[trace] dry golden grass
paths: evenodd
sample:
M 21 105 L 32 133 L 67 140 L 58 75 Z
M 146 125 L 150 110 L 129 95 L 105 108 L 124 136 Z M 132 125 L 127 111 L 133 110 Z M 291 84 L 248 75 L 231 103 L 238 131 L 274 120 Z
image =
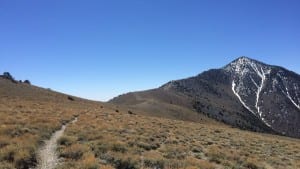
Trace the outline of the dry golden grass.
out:
M 23 169 L 36 165 L 37 159 L 37 150 L 40 145 L 43 144 L 43 140 L 48 139 L 52 133 L 61 127 L 63 123 L 65 123 L 84 111 L 90 104 L 94 104 L 93 102 L 89 103 L 86 101 L 81 100 L 73 101 L 68 100 L 67 96 L 62 94 L 51 92 L 51 91 L 23 84 L 16 84 L 6 80 L 0 79 L 0 168 L 18 168 Z
M 50 137 L 52 133 L 60 128 L 62 124 L 72 119 L 80 113 L 80 108 L 71 104 L 67 106 L 63 104 L 47 102 L 27 101 L 16 99 L 10 100 L 6 99 L 0 99 L 0 162 L 0 167 L 2 163 L 11 163 L 16 168 L 26 168 L 29 166 L 34 166 L 36 163 L 36 155 L 37 149 L 44 141 Z
M 61 125 L 74 118 L 74 116 L 79 116 L 77 122 L 68 125 L 62 138 L 58 142 L 58 151 L 64 162 L 57 168 L 62 169 L 135 169 L 139 168 L 148 169 L 160 168 L 165 169 L 224 169 L 228 168 L 263 169 L 295 169 L 300 168 L 300 143 L 298 139 L 255 133 L 232 128 L 223 124 L 204 120 L 200 123 L 182 121 L 138 115 L 134 110 L 101 103 L 88 101 L 75 98 L 75 101 L 71 101 L 64 95 L 30 86 L 15 84 L 11 85 L 0 80 L 0 169 L 27 168 L 36 164 L 36 158 L 37 150 L 44 140 L 49 138 L 53 132 L 61 127 Z
M 66 130 L 65 137 L 72 137 L 72 144 L 59 146 L 61 150 L 69 149 L 74 144 L 80 144 L 89 147 L 89 151 L 84 153 L 94 154 L 99 166 L 108 164 L 118 169 L 125 168 L 154 168 L 177 169 L 184 169 L 201 168 L 205 169 L 222 168 L 247 168 L 251 169 L 270 168 L 280 168 L 284 169 L 293 168 L 299 168 L 300 152 L 300 144 L 299 140 L 285 137 L 250 132 L 232 128 L 225 125 L 218 125 L 206 123 L 195 123 L 129 114 L 127 109 L 117 111 L 113 108 L 106 107 L 102 108 L 99 107 L 87 113 L 80 115 L 77 123 L 69 126 Z M 73 159 L 66 159 L 68 165 L 61 168 L 68 168 L 70 165 L 70 161 L 79 162 Z

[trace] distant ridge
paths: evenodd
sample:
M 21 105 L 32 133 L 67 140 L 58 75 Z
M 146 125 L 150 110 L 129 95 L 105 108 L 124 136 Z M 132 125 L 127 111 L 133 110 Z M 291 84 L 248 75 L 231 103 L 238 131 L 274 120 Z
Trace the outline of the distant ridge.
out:
M 273 133 L 300 138 L 300 76 L 293 72 L 278 66 L 269 65 L 245 56 L 241 56 L 220 69 L 212 69 L 204 72 L 194 77 L 181 80 L 170 81 L 159 88 L 147 91 L 127 94 L 114 98 L 109 102 L 136 106 L 151 100 L 157 100 L 162 103 L 168 103 L 193 110 L 199 113 L 239 128 L 257 131 Z M 186 115 L 182 112 L 181 116 Z

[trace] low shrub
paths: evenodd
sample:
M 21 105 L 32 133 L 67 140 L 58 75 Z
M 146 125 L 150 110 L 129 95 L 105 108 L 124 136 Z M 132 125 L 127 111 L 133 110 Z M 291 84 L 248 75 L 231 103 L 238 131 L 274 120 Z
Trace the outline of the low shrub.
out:
M 9 138 L 5 137 L 1 137 L 3 138 L 0 138 L 0 149 L 8 145 L 9 145 L 10 142 Z
M 254 159 L 250 158 L 246 160 L 244 166 L 248 169 L 261 169 L 258 165 L 258 161 L 257 161 Z
M 224 157 L 223 152 L 222 154 L 222 150 L 221 150 L 216 146 L 212 146 L 211 148 L 210 146 L 206 154 L 209 158 L 210 161 L 213 162 L 220 164 L 222 161 Z
M 112 151 L 124 153 L 127 151 L 126 145 L 122 143 L 114 143 L 111 148 Z
M 118 159 L 114 161 L 114 166 L 115 164 L 116 169 L 136 169 L 140 168 L 138 166 L 138 162 L 134 160 L 130 159 L 132 158 L 127 158 L 125 159 Z
M 164 168 L 164 164 L 165 164 L 163 159 L 155 159 L 151 158 L 147 158 L 145 159 L 144 160 L 144 166 L 149 168 L 162 169 Z
M 98 169 L 99 167 L 97 160 L 94 155 L 95 154 L 90 153 L 86 153 L 88 154 L 85 154 L 83 158 L 80 163 L 81 163 L 81 169 Z
M 84 153 L 88 151 L 88 148 L 86 146 L 79 144 L 74 144 L 64 149 L 63 150 L 61 153 L 61 157 L 67 158 L 75 160 L 81 159 Z
M 0 164 L 0 169 L 15 169 L 15 166 L 11 163 L 1 161 Z
M 16 146 L 14 145 L 9 145 L 1 149 L 0 150 L 0 161 L 2 161 L 13 162 L 14 160 L 14 156 L 17 151 Z
M 75 100 L 73 97 L 69 96 L 68 95 L 68 100 L 72 101 L 76 101 Z
M 60 145 L 66 146 L 70 146 L 72 144 L 76 141 L 76 138 L 75 137 L 67 136 L 62 136 L 58 141 L 57 143 Z
M 19 149 L 16 153 L 14 157 L 15 164 L 16 168 L 21 169 L 26 169 L 31 167 L 35 165 L 37 161 L 35 157 L 36 157 L 35 153 L 34 153 L 35 151 L 31 149 L 32 150 L 24 149 L 19 150 L 21 149 Z

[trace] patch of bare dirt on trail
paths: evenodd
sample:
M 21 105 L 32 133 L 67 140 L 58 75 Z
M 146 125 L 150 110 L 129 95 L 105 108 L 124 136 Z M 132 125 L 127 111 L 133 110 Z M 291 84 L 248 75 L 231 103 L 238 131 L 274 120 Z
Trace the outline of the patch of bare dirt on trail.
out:
M 76 122 L 77 120 L 77 118 L 75 118 L 75 119 L 68 123 L 62 126 L 60 130 L 59 130 L 54 133 L 53 134 L 49 140 L 46 140 L 44 145 L 39 149 L 38 154 L 38 164 L 36 168 L 37 169 L 54 169 L 59 163 L 59 158 L 57 152 L 57 143 L 58 139 L 62 136 L 68 124 L 72 123 L 72 124 Z

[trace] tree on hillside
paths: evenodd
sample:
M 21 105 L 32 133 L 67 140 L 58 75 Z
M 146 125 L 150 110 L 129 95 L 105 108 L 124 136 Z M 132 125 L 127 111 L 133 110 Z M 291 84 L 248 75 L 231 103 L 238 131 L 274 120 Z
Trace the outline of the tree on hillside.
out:
M 23 84 L 24 83 L 29 84 L 30 86 L 31 82 L 28 80 L 24 80 Z
M 3 75 L 3 77 L 7 79 L 14 80 L 14 79 L 9 72 L 4 72 Z

